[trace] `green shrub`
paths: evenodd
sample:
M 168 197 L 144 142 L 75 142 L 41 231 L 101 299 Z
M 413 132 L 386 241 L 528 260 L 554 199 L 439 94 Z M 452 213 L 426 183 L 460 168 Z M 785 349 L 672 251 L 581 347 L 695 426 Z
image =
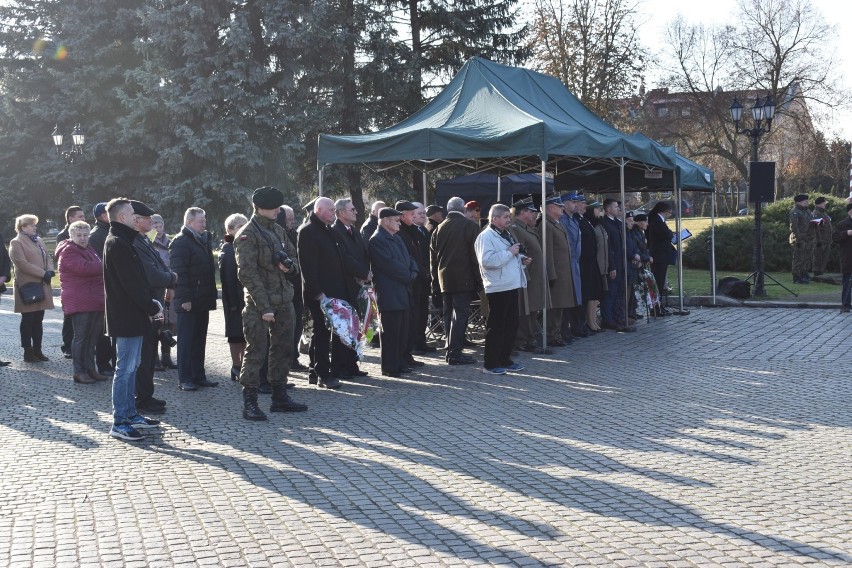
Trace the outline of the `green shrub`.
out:
M 792 252 L 789 242 L 789 213 L 793 206 L 792 198 L 786 198 L 764 207 L 762 218 L 763 249 L 764 255 L 764 270 L 768 272 L 785 272 L 791 269 Z M 716 226 L 716 270 L 747 272 L 753 269 L 754 219 L 749 217 Z M 710 229 L 706 229 L 686 241 L 684 253 L 684 266 L 691 268 L 709 269 L 708 239 L 710 235 Z M 829 202 L 827 209 L 833 223 L 837 223 L 847 215 L 845 199 L 826 195 Z M 839 267 L 836 247 L 832 247 L 827 270 L 836 271 Z M 812 195 L 811 200 L 815 199 L 818 195 Z

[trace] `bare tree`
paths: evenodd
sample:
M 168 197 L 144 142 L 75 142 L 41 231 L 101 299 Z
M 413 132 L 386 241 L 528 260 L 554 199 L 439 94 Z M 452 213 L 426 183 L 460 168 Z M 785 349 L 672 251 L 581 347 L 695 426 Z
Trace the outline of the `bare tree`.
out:
M 643 75 L 648 53 L 639 43 L 635 22 L 636 4 L 629 0 L 536 0 L 534 15 L 533 36 L 530 45 L 533 55 L 532 65 L 541 71 L 557 77 L 585 104 L 600 116 L 615 121 L 618 117 L 616 101 L 637 94 L 643 81 Z

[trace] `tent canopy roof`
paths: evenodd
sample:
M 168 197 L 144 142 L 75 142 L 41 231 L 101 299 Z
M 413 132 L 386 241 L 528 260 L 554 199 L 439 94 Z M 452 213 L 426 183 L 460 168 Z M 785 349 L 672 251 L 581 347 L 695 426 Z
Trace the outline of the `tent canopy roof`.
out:
M 336 163 L 383 164 L 387 167 L 413 162 L 436 164 L 433 170 L 444 165 L 464 165 L 476 171 L 499 167 L 516 171 L 536 168 L 543 161 L 570 159 L 579 164 L 597 160 L 627 160 L 632 167 L 673 169 L 675 165 L 672 156 L 655 143 L 626 135 L 590 111 L 556 78 L 526 69 L 507 66 L 476 57 L 467 62 L 444 90 L 419 111 L 396 125 L 378 132 L 354 135 L 321 134 L 319 138 L 318 167 Z

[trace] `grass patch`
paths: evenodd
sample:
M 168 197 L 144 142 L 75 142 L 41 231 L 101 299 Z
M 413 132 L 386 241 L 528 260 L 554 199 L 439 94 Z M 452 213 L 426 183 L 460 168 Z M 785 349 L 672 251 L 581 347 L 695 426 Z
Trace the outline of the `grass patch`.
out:
M 814 282 L 807 284 L 793 284 L 791 273 L 767 272 L 765 280 L 766 297 L 756 299 L 793 301 L 798 299 L 779 286 L 774 284 L 767 276 L 772 277 L 801 297 L 806 297 L 810 299 L 824 299 L 828 301 L 839 300 L 840 286 L 836 285 Z M 686 296 L 711 294 L 713 287 L 708 270 L 692 269 L 683 269 L 683 276 L 684 292 Z M 717 271 L 717 279 L 732 276 L 745 280 L 751 272 L 739 272 Z M 670 266 L 667 276 L 673 288 L 672 295 L 677 295 L 677 272 L 676 267 Z

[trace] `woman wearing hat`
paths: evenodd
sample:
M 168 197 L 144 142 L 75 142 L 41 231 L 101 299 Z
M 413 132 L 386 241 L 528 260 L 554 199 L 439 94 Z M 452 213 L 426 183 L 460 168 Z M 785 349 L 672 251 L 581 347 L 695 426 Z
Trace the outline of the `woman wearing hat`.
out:
M 42 353 L 43 320 L 46 309 L 53 309 L 54 305 L 50 282 L 54 274 L 53 260 L 46 250 L 43 241 L 37 234 L 36 229 L 39 219 L 34 215 L 21 215 L 15 219 L 15 229 L 18 234 L 10 243 L 9 254 L 15 270 L 14 296 L 15 300 L 15 313 L 21 313 L 20 336 L 23 349 L 25 362 L 39 362 L 50 360 Z

